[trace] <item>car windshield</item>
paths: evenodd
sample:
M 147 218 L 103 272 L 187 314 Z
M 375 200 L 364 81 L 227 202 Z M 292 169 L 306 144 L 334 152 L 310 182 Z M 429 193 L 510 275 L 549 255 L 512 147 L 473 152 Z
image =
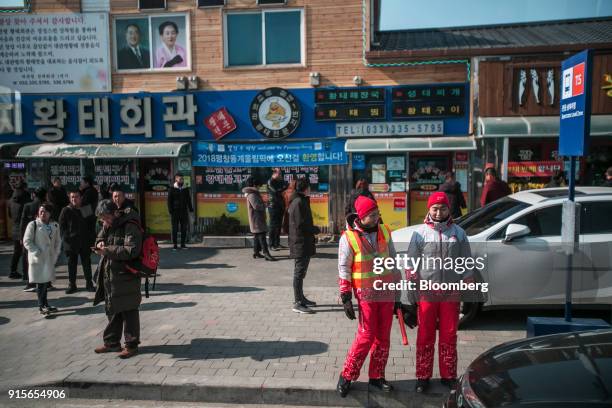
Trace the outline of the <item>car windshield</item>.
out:
M 468 236 L 473 236 L 487 229 L 501 221 L 530 206 L 528 204 L 508 197 L 504 197 L 474 211 L 464 216 L 457 220 L 457 224 L 465 230 Z

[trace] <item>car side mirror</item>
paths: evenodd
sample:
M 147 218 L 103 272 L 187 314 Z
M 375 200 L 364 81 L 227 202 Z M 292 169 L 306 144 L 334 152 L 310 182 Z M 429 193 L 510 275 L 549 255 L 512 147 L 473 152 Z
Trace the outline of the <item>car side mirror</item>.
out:
M 514 239 L 522 237 L 527 235 L 531 232 L 528 226 L 512 223 L 507 226 L 506 230 L 505 237 L 502 242 L 507 243 L 513 241 Z

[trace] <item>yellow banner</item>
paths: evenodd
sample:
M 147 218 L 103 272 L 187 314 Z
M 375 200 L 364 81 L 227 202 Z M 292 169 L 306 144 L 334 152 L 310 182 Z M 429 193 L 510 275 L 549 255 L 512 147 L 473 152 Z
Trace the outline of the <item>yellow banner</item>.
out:
M 217 218 L 222 215 L 235 218 L 239 220 L 241 226 L 248 226 L 248 212 L 246 200 L 243 194 L 213 193 L 197 193 L 197 213 L 199 218 Z M 311 196 L 311 208 L 313 216 L 313 221 L 315 225 L 323 227 L 328 226 L 329 221 L 328 200 L 328 194 L 320 193 L 313 193 Z M 267 195 L 262 193 L 262 198 L 266 201 Z
M 407 226 L 407 204 L 406 193 L 402 192 L 395 192 L 391 193 L 373 193 L 378 204 L 379 209 L 383 222 L 389 226 L 393 230 L 399 229 Z
M 154 234 L 167 234 L 171 233 L 171 223 L 168 211 L 167 199 L 168 193 L 164 191 L 165 192 L 145 192 L 145 221 L 148 232 Z

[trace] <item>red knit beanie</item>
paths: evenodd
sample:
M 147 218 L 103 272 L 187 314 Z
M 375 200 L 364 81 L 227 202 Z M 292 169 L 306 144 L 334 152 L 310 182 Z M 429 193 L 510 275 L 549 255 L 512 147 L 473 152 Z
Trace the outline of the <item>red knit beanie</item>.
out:
M 444 192 L 435 192 L 429 196 L 427 207 L 428 209 L 432 206 L 436 204 L 443 204 L 447 206 L 447 207 L 451 207 L 450 206 L 447 196 Z
M 366 196 L 360 195 L 356 200 L 354 205 L 359 219 L 363 219 L 370 213 L 378 208 L 376 201 Z

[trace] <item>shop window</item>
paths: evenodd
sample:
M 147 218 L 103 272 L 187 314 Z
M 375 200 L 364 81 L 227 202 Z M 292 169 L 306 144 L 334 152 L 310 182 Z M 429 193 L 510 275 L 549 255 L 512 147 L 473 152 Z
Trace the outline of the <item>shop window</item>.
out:
M 580 234 L 589 234 L 612 233 L 612 217 L 609 216 L 612 214 L 612 201 L 603 201 L 601 202 L 590 202 L 582 203 L 582 208 L 580 220 Z
M 237 66 L 248 66 L 286 64 L 302 64 L 304 51 L 302 44 L 303 33 L 302 10 L 265 10 L 254 13 L 229 13 L 225 15 L 225 42 L 226 66 L 232 67 Z

